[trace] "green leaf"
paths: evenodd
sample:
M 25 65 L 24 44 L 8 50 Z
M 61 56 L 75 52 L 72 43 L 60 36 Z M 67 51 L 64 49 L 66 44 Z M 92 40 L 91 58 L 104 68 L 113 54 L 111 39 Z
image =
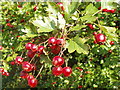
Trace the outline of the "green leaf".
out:
M 54 30 L 51 25 L 51 22 L 45 19 L 46 21 L 44 24 L 43 20 L 36 20 L 32 22 L 35 26 L 39 27 L 38 32 L 38 33 L 43 32 L 50 32 Z M 47 21 L 48 21 L 48 22 L 47 23 Z
M 99 10 L 94 6 L 93 5 L 91 2 L 86 8 L 85 11 L 87 15 L 91 15 L 97 12 Z
M 88 15 L 86 15 L 82 17 L 81 18 L 82 21 L 88 21 L 86 22 L 90 23 L 94 21 L 96 21 L 96 17 L 94 16 Z
M 84 39 L 83 41 L 83 39 L 78 37 L 77 35 L 75 38 L 72 39 L 74 40 L 70 39 L 69 44 L 67 48 L 68 48 L 68 52 L 71 53 L 75 51 L 75 50 L 79 53 L 80 53 L 88 54 L 88 49 L 89 49 L 87 45 L 83 44 L 87 41 Z
M 70 28 L 70 32 L 71 31 L 79 30 L 86 27 L 86 25 L 81 25 L 77 24 L 76 26 Z
M 68 52 L 70 53 L 74 52 L 76 49 L 76 43 L 72 40 L 69 41 Z

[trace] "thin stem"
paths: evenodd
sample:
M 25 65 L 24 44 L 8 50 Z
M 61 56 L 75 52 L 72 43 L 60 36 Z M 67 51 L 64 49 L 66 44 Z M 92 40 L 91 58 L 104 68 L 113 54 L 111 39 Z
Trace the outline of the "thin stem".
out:
M 42 65 L 36 77 L 37 80 L 37 78 L 40 74 L 42 70 L 44 65 Z
M 30 63 L 33 61 L 36 54 L 35 54 L 31 60 Z

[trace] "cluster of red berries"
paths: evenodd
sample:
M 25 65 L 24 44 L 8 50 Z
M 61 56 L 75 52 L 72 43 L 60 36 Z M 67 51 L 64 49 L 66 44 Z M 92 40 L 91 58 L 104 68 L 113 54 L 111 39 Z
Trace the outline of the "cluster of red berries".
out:
M 2 75 L 9 76 L 9 73 L 2 68 L 0 68 L 0 73 L 2 73 Z
M 48 44 L 50 48 L 52 53 L 54 54 L 58 54 L 60 51 L 62 46 L 63 47 L 65 45 L 65 41 L 64 38 L 60 38 L 50 37 L 48 40 Z
M 7 23 L 6 25 L 12 28 L 15 26 L 11 25 L 11 23 Z
M 63 58 L 59 56 L 55 56 L 52 61 L 52 63 L 55 67 L 52 68 L 52 71 L 53 75 L 58 76 L 62 74 L 66 77 L 70 76 L 72 72 L 72 69 L 69 67 L 65 67 L 63 68 L 60 66 L 64 64 L 64 59 Z
M 94 43 L 96 44 L 103 45 L 106 40 L 106 36 L 105 35 L 101 33 L 97 34 L 97 32 L 94 32 L 93 35 L 95 36 L 95 40 Z
M 107 9 L 102 9 L 102 12 L 106 12 L 115 13 L 116 9 L 109 10 Z

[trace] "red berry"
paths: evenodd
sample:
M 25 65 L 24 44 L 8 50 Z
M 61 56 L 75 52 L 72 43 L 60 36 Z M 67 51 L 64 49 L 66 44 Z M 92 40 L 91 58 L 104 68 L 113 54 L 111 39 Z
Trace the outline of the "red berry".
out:
M 13 61 L 10 62 L 11 65 L 15 65 L 15 62 Z
M 109 10 L 107 9 L 102 9 L 102 12 L 109 12 Z
M 110 45 L 114 45 L 114 41 L 112 41 L 111 40 Z
M 4 49 L 3 48 L 0 44 L 0 50 Z
M 36 44 L 32 44 L 31 49 L 33 52 L 36 52 L 38 47 L 37 46 Z
M 56 45 L 56 38 L 54 37 L 52 37 L 48 39 L 48 44 L 52 45 Z
M 26 61 L 22 63 L 22 66 L 23 70 L 29 72 L 33 70 L 31 69 L 33 69 L 31 64 L 27 61 Z
M 33 10 L 36 11 L 37 10 L 37 6 L 34 6 Z
M 63 3 L 62 2 L 58 2 L 57 5 L 61 7 L 60 8 L 64 11 Z
M 81 86 L 78 86 L 78 88 L 82 88 L 84 86 L 79 85 Z
M 62 72 L 63 68 L 61 67 L 53 67 L 52 70 L 52 74 L 56 76 L 58 76 L 62 74 Z
M 4 70 L 3 68 L 0 68 L 0 73 L 5 71 Z
M 7 19 L 6 18 L 6 22 L 9 22 L 11 20 Z
M 33 58 L 35 54 L 36 53 L 30 50 L 27 52 L 27 56 L 31 58 Z
M 91 24 L 87 24 L 87 25 L 90 29 L 94 29 L 93 25 Z
M 35 70 L 36 70 L 36 65 L 34 64 L 30 64 L 32 65 L 32 69 Z
M 110 13 L 115 13 L 116 10 L 114 8 L 113 10 L 109 10 Z
M 120 9 L 118 12 L 120 13 Z
M 45 47 L 43 46 L 38 46 L 38 52 L 41 54 L 43 54 L 43 51 Z
M 6 75 L 6 71 L 4 71 L 3 70 L 2 75 Z
M 105 42 L 106 40 L 106 36 L 100 33 L 101 34 L 97 34 L 95 37 L 95 38 L 98 43 L 101 42 Z
M 94 44 L 97 44 L 97 42 L 98 41 L 94 40 Z
M 18 5 L 18 8 L 22 8 L 22 6 L 20 5 Z
M 9 76 L 10 75 L 7 71 L 5 74 L 5 76 Z
M 7 26 L 11 26 L 11 24 L 9 23 L 7 23 Z
M 65 40 L 63 38 L 59 38 L 56 40 L 56 44 L 62 47 L 65 43 Z
M 22 64 L 23 60 L 23 58 L 19 56 L 17 56 L 15 60 L 15 63 L 20 64 Z
M 102 8 L 100 7 L 97 9 L 100 10 Z
M 33 78 L 32 79 L 28 79 L 28 85 L 33 88 L 37 86 L 38 82 L 37 79 Z
M 32 45 L 34 44 L 31 43 L 27 43 L 25 46 L 26 50 L 30 50 Z
M 27 75 L 27 80 L 32 79 L 35 77 L 32 75 Z
M 23 70 L 23 71 L 20 72 L 20 77 L 24 79 L 27 78 L 28 74 L 27 72 Z
M 53 50 L 50 51 L 54 54 L 58 54 L 61 50 L 61 47 L 57 45 L 49 47 Z
M 64 59 L 63 58 L 59 56 L 55 56 L 52 61 L 52 64 L 55 66 L 60 66 L 64 64 Z
M 110 53 L 112 53 L 112 50 L 107 51 Z
M 97 32 L 93 32 L 93 35 L 97 35 Z
M 21 23 L 25 21 L 23 18 L 20 22 Z
M 72 73 L 72 69 L 69 67 L 64 67 L 63 69 L 63 73 L 65 77 L 71 76 L 69 75 Z

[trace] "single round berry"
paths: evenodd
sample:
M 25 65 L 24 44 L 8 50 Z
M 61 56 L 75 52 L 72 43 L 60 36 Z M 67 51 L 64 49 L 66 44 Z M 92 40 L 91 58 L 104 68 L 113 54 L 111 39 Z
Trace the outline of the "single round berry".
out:
M 23 70 L 29 72 L 33 70 L 31 69 L 33 69 L 31 64 L 27 61 L 24 61 L 22 64 L 22 66 Z
M 32 79 L 35 77 L 32 75 L 27 75 L 27 80 Z
M 69 67 L 64 67 L 63 69 L 63 73 L 65 77 L 71 76 L 69 75 L 72 73 L 72 69 Z
M 36 53 L 30 50 L 27 52 L 27 56 L 31 58 L 33 58 L 35 54 Z
M 108 11 L 111 13 L 115 13 L 116 9 L 114 9 L 112 10 Z
M 87 24 L 87 25 L 90 29 L 94 29 L 93 25 L 91 24 Z
M 0 50 L 4 49 L 3 48 L 0 44 Z
M 23 70 L 23 71 L 20 72 L 20 77 L 24 79 L 26 79 L 28 75 L 28 73 L 27 72 Z
M 37 79 L 33 78 L 32 79 L 28 79 L 28 85 L 33 88 L 37 86 L 38 82 Z
M 15 62 L 13 61 L 10 62 L 11 65 L 15 65 Z
M 22 19 L 21 18 L 20 23 L 22 23 L 26 20 Z
M 11 26 L 11 24 L 9 23 L 5 24 L 8 26 Z
M 31 49 L 33 52 L 36 52 L 38 48 L 36 44 L 32 44 Z
M 52 61 L 52 64 L 55 66 L 60 66 L 64 64 L 64 59 L 63 58 L 59 56 L 55 56 Z
M 114 41 L 110 41 L 110 45 L 114 45 Z
M 56 44 L 62 47 L 65 45 L 65 40 L 63 38 L 59 38 L 56 40 Z
M 0 68 L 0 73 L 5 71 L 4 70 L 3 68 Z
M 56 38 L 54 37 L 52 37 L 48 39 L 48 44 L 51 45 L 56 45 Z
M 105 42 L 106 40 L 106 36 L 100 33 L 100 34 L 95 35 L 95 38 L 98 43 L 101 42 Z
M 58 76 L 62 74 L 62 72 L 63 68 L 61 67 L 53 67 L 52 70 L 52 74 L 56 76 Z
M 24 59 L 20 56 L 17 56 L 15 60 L 15 63 L 20 64 L 22 64 L 23 60 Z
M 39 54 L 43 54 L 43 51 L 45 47 L 43 46 L 38 46 L 38 52 Z
M 34 6 L 33 10 L 36 11 L 37 10 L 37 6 Z
M 61 10 L 65 11 L 64 10 L 63 3 L 62 2 L 58 2 L 57 5 L 60 6 Z
M 26 50 L 30 50 L 32 45 L 34 44 L 31 43 L 27 43 L 25 46 Z
M 93 35 L 97 35 L 97 32 L 93 32 Z

